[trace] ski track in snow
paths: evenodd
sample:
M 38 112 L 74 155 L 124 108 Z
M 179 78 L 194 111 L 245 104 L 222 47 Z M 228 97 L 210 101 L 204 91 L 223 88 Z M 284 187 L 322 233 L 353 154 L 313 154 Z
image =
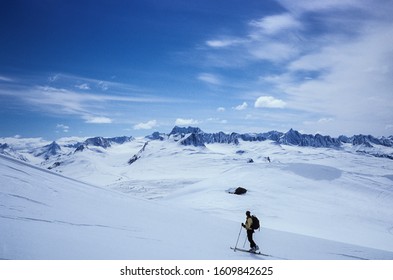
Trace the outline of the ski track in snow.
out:
M 337 255 L 350 258 L 350 259 L 361 260 L 370 260 L 368 259 L 352 255 L 346 254 L 335 254 Z
M 74 226 L 79 227 L 91 227 L 104 228 L 125 231 L 134 232 L 137 230 L 131 230 L 123 228 L 115 227 L 106 225 L 96 224 L 73 223 L 71 222 L 56 220 L 48 220 L 30 217 L 26 217 L 16 216 L 15 217 L 0 215 L 1 218 L 8 219 L 19 220 L 26 221 L 41 222 L 53 224 L 62 224 Z
M 19 195 L 13 194 L 4 194 L 6 195 L 14 197 L 20 199 L 26 200 L 26 201 L 42 205 L 47 206 L 48 206 L 48 205 L 42 202 L 40 202 L 36 200 L 30 199 L 30 198 Z

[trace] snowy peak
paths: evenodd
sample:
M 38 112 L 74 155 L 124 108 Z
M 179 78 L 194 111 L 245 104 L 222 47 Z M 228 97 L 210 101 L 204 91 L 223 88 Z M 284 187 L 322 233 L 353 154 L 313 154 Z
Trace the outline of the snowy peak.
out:
M 319 134 L 314 135 L 306 134 L 302 134 L 295 130 L 290 129 L 287 133 L 283 134 L 278 141 L 281 144 L 301 146 L 310 147 L 318 147 L 333 148 L 331 147 L 337 148 L 341 146 L 341 142 L 337 139 L 329 136 L 323 136 Z
M 101 137 L 95 137 L 93 138 L 89 138 L 85 140 L 84 144 L 87 145 L 95 146 L 100 147 L 107 148 L 111 146 L 111 141 L 110 143 L 109 139 Z
M 151 140 L 162 140 L 168 138 L 180 143 L 182 145 L 188 146 L 203 147 L 207 144 L 221 143 L 222 144 L 239 144 L 239 140 L 251 142 L 259 142 L 268 140 L 278 144 L 303 147 L 326 148 L 333 148 L 338 149 L 342 148 L 343 144 L 350 144 L 358 149 L 356 152 L 368 154 L 379 157 L 383 157 L 393 159 L 393 153 L 384 151 L 363 150 L 376 146 L 393 147 L 393 136 L 387 137 L 377 138 L 370 135 L 356 135 L 351 137 L 341 136 L 336 138 L 319 134 L 303 134 L 296 130 L 292 129 L 285 133 L 274 131 L 263 133 L 249 133 L 241 134 L 233 132 L 229 134 L 223 132 L 213 133 L 206 133 L 197 127 L 181 127 L 175 126 L 169 134 L 161 134 L 157 132 L 147 138 Z
M 239 134 L 235 133 L 227 134 L 223 132 L 213 133 L 207 133 L 203 132 L 200 128 L 196 127 L 181 127 L 175 126 L 172 130 L 168 136 L 172 138 L 176 141 L 178 141 L 183 145 L 189 146 L 190 145 L 197 147 L 205 147 L 205 144 L 221 143 L 232 144 L 238 144 Z
M 1 154 L 18 159 L 24 161 L 28 161 L 28 159 L 24 156 L 17 152 L 11 147 L 6 143 L 0 143 L 0 154 Z
M 152 134 L 145 137 L 146 138 L 150 140 L 158 140 L 162 141 L 168 137 L 165 133 L 155 132 L 153 133 Z
M 201 147 L 205 147 L 205 143 L 204 138 L 202 133 L 190 133 L 192 134 L 188 134 L 180 140 L 180 142 L 182 145 L 189 146 Z
M 135 137 L 129 136 L 120 136 L 122 137 L 118 137 L 106 138 L 110 143 L 123 144 L 127 142 L 129 142 L 135 139 L 133 138 Z
M 274 141 L 280 144 L 301 146 L 318 147 L 340 147 L 342 143 L 338 139 L 327 136 L 323 136 L 319 134 L 314 135 L 302 134 L 295 130 L 291 129 L 286 133 L 276 132 L 278 131 L 272 131 L 265 133 L 261 133 L 257 134 L 249 133 L 242 134 L 236 133 L 227 134 L 223 132 L 213 133 L 205 133 L 200 128 L 194 127 L 181 128 L 176 126 L 169 135 L 172 136 L 180 137 L 180 143 L 184 145 L 203 146 L 205 144 L 222 143 L 239 145 L 239 140 L 248 141 L 264 141 L 269 140 Z
M 86 139 L 84 142 L 73 145 L 71 146 L 76 147 L 75 153 L 76 152 L 82 151 L 89 146 L 101 147 L 105 149 L 106 149 L 112 146 L 112 144 L 123 144 L 131 141 L 135 139 L 131 136 L 130 137 L 126 136 L 122 136 L 120 137 L 105 138 L 103 137 L 95 137 Z
M 230 144 L 239 144 L 239 138 L 240 134 L 236 133 L 227 134 L 223 132 L 213 133 L 207 133 L 203 132 L 200 128 L 196 127 L 181 127 L 175 126 L 170 133 L 169 137 L 174 139 L 175 141 L 179 141 L 179 143 L 186 146 L 205 147 L 205 144 L 221 143 Z
M 239 145 L 240 141 L 251 142 L 259 142 L 268 141 L 274 144 L 304 147 L 344 149 L 352 152 L 386 158 L 393 159 L 393 136 L 379 138 L 369 135 L 355 135 L 351 137 L 343 136 L 336 138 L 319 134 L 303 134 L 296 130 L 291 129 L 285 133 L 276 131 L 272 131 L 261 133 L 226 133 L 221 131 L 214 133 L 206 133 L 198 127 L 183 127 L 175 126 L 169 134 L 157 132 L 145 137 L 144 141 L 164 141 L 176 142 L 180 145 L 186 146 L 205 147 L 209 144 L 224 144 Z M 136 139 L 131 136 L 126 136 L 107 138 L 98 136 L 96 137 L 88 138 L 82 142 L 70 142 L 60 145 L 55 141 L 40 148 L 39 146 L 42 140 L 32 143 L 23 140 L 15 139 L 10 143 L 0 142 L 0 153 L 24 160 L 35 160 L 30 156 L 47 160 L 52 157 L 60 156 L 82 152 L 87 150 L 102 153 L 107 149 L 115 145 L 123 145 Z
M 379 138 L 379 139 L 371 135 L 365 135 L 359 134 L 361 135 L 353 135 L 355 136 L 349 138 L 344 136 L 340 136 L 339 139 L 344 143 L 350 143 L 355 146 L 360 145 L 362 145 L 366 147 L 374 147 L 374 145 L 379 145 L 387 147 L 393 147 L 393 136 L 387 137 L 383 137 Z
M 48 160 L 50 157 L 55 156 L 61 153 L 61 147 L 54 141 L 50 144 L 46 145 L 39 149 L 35 152 L 35 156 L 40 157 L 44 157 L 45 160 Z
M 1 142 L 0 145 L 0 152 L 4 151 L 5 149 L 9 148 L 9 145 L 6 143 L 2 144 Z
M 223 132 L 220 132 L 216 133 L 205 133 L 204 136 L 204 141 L 209 144 L 214 143 L 237 144 L 235 145 L 239 144 L 239 140 L 238 140 L 240 136 L 238 133 L 235 133 L 227 134 Z
M 196 127 L 181 127 L 175 126 L 170 133 L 169 132 L 168 138 L 180 143 L 181 145 L 190 146 L 201 147 L 205 147 L 205 143 L 204 136 L 205 134 L 200 128 Z
M 175 126 L 169 134 L 169 136 L 174 135 L 178 135 L 193 134 L 197 134 L 204 133 L 200 128 L 196 127 L 192 127 L 190 126 L 186 128 L 187 127 L 183 127 Z
M 292 129 L 285 133 L 274 131 L 263 133 L 249 133 L 241 134 L 233 132 L 230 135 L 223 132 L 213 133 L 206 133 L 197 127 L 181 127 L 175 126 L 170 133 L 169 136 L 184 137 L 188 139 L 191 135 L 191 139 L 186 141 L 180 141 L 184 145 L 191 145 L 202 146 L 202 144 L 221 143 L 234 144 L 238 144 L 239 140 L 248 141 L 264 141 L 269 140 L 277 142 L 279 144 L 300 146 L 303 147 L 312 147 L 339 148 L 344 143 L 350 143 L 355 146 L 358 145 L 363 145 L 367 147 L 373 147 L 373 145 L 380 145 L 388 147 L 393 147 L 393 136 L 379 138 L 369 135 L 356 135 L 351 137 L 341 136 L 336 138 L 319 134 L 303 134 L 296 130 Z M 149 139 L 155 139 L 159 137 L 163 139 L 162 134 L 156 133 L 154 137 L 150 137 Z

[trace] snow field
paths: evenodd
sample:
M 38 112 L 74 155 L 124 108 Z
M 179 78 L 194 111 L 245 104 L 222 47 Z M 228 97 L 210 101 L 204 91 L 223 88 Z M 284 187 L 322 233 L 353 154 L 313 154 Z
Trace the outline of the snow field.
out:
M 393 210 L 392 165 L 391 160 L 364 156 L 333 149 L 319 149 L 276 145 L 269 142 L 242 142 L 238 145 L 212 144 L 204 148 L 186 147 L 170 141 L 150 141 L 139 160 L 128 166 L 127 161 L 143 147 L 145 138 L 106 149 L 97 148 L 50 160 L 39 168 L 2 156 L 0 158 L 0 236 L 0 258 L 9 259 L 254 259 L 255 255 L 230 251 L 228 246 L 234 246 L 247 209 L 258 215 L 263 229 L 255 234 L 255 240 L 263 250 L 278 259 L 393 259 Z M 240 196 L 229 194 L 227 190 L 239 186 L 248 188 L 247 194 Z M 51 171 L 44 169 L 57 160 L 63 160 L 63 164 Z M 239 245 L 243 246 L 246 234 L 242 230 Z M 272 159 L 270 164 L 266 159 L 267 155 Z M 255 163 L 246 163 L 250 157 Z

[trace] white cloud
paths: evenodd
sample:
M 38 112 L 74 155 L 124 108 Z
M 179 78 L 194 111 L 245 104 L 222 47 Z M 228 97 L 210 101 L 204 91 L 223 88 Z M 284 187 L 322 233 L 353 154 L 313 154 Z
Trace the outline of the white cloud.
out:
M 288 13 L 276 15 L 267 16 L 260 19 L 249 21 L 247 33 L 242 37 L 226 39 L 215 39 L 206 41 L 206 45 L 217 50 L 224 49 L 220 52 L 216 51 L 210 53 L 206 56 L 211 65 L 225 67 L 239 67 L 262 60 L 277 62 L 287 61 L 298 55 L 304 47 L 304 43 L 298 33 L 303 30 L 303 25 L 300 20 Z
M 140 123 L 133 126 L 135 127 L 133 127 L 135 130 L 139 130 L 144 129 L 144 130 L 153 129 L 151 128 L 157 127 L 157 121 L 155 120 L 151 120 L 144 123 Z
M 286 102 L 280 99 L 277 99 L 271 96 L 260 96 L 255 102 L 254 106 L 257 108 L 283 108 L 286 106 Z
M 61 75 L 62 74 L 55 74 L 55 75 L 48 77 L 49 82 L 56 82 L 59 78 Z
M 206 121 L 216 123 L 223 124 L 227 124 L 228 122 L 227 120 L 218 118 L 209 118 L 207 119 L 206 120 Z
M 206 41 L 206 43 L 208 46 L 216 48 L 225 47 L 232 45 L 232 42 L 225 40 L 208 40 L 210 41 Z
M 335 120 L 332 118 L 322 118 L 318 120 L 318 123 L 322 124 L 325 123 L 331 122 Z
M 195 125 L 199 124 L 199 121 L 192 119 L 187 119 L 177 118 L 175 122 L 175 125 Z
M 206 41 L 206 45 L 213 48 L 223 48 L 240 44 L 247 42 L 247 40 L 241 39 L 218 39 L 214 40 L 210 40 Z
M 45 114 L 73 116 L 77 116 L 87 123 L 111 123 L 114 121 L 107 116 L 118 116 L 117 120 L 125 122 L 126 116 L 134 106 L 141 103 L 145 104 L 156 103 L 183 103 L 187 101 L 174 98 L 170 98 L 145 94 L 140 90 L 126 84 L 115 83 L 111 82 L 102 82 L 110 84 L 111 93 L 81 91 L 75 88 L 75 85 L 85 88 L 95 85 L 91 89 L 97 89 L 99 83 L 97 80 L 67 75 L 57 74 L 48 81 L 48 77 L 33 77 L 38 81 L 43 80 L 49 85 L 45 86 L 32 85 L 30 80 L 23 80 L 11 81 L 11 84 L 5 83 L 0 83 L 0 97 L 4 97 L 20 105 L 23 109 L 44 112 Z M 133 92 L 137 89 L 137 93 Z
M 247 109 L 248 105 L 246 102 L 243 102 L 243 103 L 233 108 L 236 110 L 240 110 L 239 111 Z
M 75 87 L 80 89 L 83 90 L 90 90 L 90 86 L 86 83 L 82 83 L 84 84 L 75 85 Z
M 98 83 L 98 87 L 102 89 L 103 91 L 107 91 L 109 89 L 109 85 L 108 82 L 103 81 L 99 81 Z
M 210 73 L 200 73 L 197 78 L 200 80 L 209 84 L 216 85 L 221 85 L 222 82 L 221 81 L 218 76 L 215 75 Z
M 351 0 L 333 0 L 325 1 L 303 0 L 295 0 L 297 1 L 289 0 L 277 0 L 279 3 L 289 10 L 296 13 L 313 12 L 319 11 L 318 12 L 335 9 L 341 9 L 358 7 L 359 8 L 364 8 L 368 6 L 370 8 L 371 6 L 366 4 L 372 4 L 372 2 L 376 0 L 367 1 Z
M 63 130 L 63 132 L 69 132 L 69 126 L 62 124 L 58 124 L 57 123 L 56 128 Z
M 250 21 L 250 25 L 257 28 L 259 32 L 266 34 L 275 34 L 284 31 L 303 28 L 301 22 L 294 18 L 294 16 L 288 13 L 283 14 L 268 16 L 258 20 L 254 20 Z
M 390 47 L 393 43 L 393 23 L 388 26 L 381 28 L 374 27 L 372 31 L 363 32 L 356 40 L 335 40 L 311 54 L 307 54 L 292 62 L 288 68 L 289 72 L 293 77 L 292 82 L 280 88 L 291 96 L 291 105 L 297 109 L 325 114 L 334 116 L 336 121 L 350 119 L 354 122 L 364 122 L 374 119 L 375 123 L 379 126 L 393 118 L 393 109 L 391 101 L 391 78 L 393 74 L 393 52 Z M 319 72 L 319 76 L 311 80 L 299 80 L 295 78 L 298 73 L 309 71 Z M 364 112 L 374 112 L 369 114 Z
M 231 48 L 232 52 L 228 54 L 232 57 L 228 60 L 233 61 L 234 57 L 249 61 L 262 60 L 277 62 L 285 61 L 299 54 L 300 51 L 299 36 L 292 36 L 291 32 L 297 31 L 303 28 L 302 23 L 292 15 L 288 13 L 269 16 L 256 20 L 252 20 L 248 23 L 250 27 L 247 36 L 237 38 L 225 39 L 218 39 L 206 41 L 206 43 L 209 47 L 216 48 Z M 279 37 L 274 37 L 273 35 L 284 32 L 286 33 Z M 214 56 L 209 59 L 217 61 L 217 57 Z M 240 65 L 245 64 L 238 61 L 235 65 Z M 220 64 L 230 66 L 230 64 Z M 225 61 L 224 57 L 221 61 Z M 222 55 L 226 55 L 224 52 Z
M 299 54 L 299 50 L 296 46 L 286 43 L 288 42 L 283 42 L 272 40 L 267 40 L 260 42 L 255 42 L 254 44 L 250 44 L 248 48 L 249 53 L 256 59 L 271 61 L 276 62 L 280 62 L 285 61 L 297 56 Z
M 217 110 L 217 112 L 224 112 L 227 110 L 223 107 L 218 107 Z
M 85 116 L 84 115 L 83 120 L 84 118 L 86 123 L 97 124 L 108 124 L 112 123 L 112 119 L 111 119 L 107 117 L 99 116 Z
M 8 82 L 12 82 L 14 80 L 10 78 L 9 77 L 3 76 L 2 76 L 0 74 L 0 81 Z

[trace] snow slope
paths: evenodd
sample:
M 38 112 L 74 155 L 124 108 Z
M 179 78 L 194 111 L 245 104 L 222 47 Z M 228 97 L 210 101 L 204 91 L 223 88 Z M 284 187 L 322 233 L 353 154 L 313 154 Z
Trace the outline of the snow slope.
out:
M 314 172 L 304 171 L 304 163 L 274 161 L 271 166 L 262 161 L 253 165 L 244 165 L 241 159 L 224 156 L 219 150 L 222 146 L 213 146 L 206 150 L 190 150 L 189 152 L 198 156 L 186 159 L 174 149 L 153 151 L 173 154 L 171 161 L 163 163 L 163 158 L 149 154 L 152 159 L 148 164 L 143 157 L 132 166 L 131 173 L 122 166 L 125 177 L 133 174 L 139 180 L 158 182 L 161 178 L 179 183 L 178 188 L 155 200 L 141 198 L 131 191 L 127 193 L 80 182 L 51 171 L 0 155 L 0 259 L 265 259 L 393 259 L 391 218 L 392 190 L 383 188 L 387 186 L 382 178 L 392 181 L 381 171 L 373 176 L 356 180 L 356 176 L 346 176 L 345 166 L 336 169 L 323 165 L 315 158 L 310 165 Z M 274 257 L 263 257 L 229 250 L 236 242 L 246 209 L 250 209 L 262 218 L 263 229 L 255 234 L 256 241 L 264 251 Z M 348 214 L 342 217 L 343 206 L 335 201 L 337 189 L 332 189 L 330 181 L 341 180 L 338 185 L 343 186 L 346 182 L 354 183 L 339 196 L 349 202 Z M 245 196 L 233 196 L 224 191 L 229 187 L 239 183 L 251 189 Z M 354 189 L 364 187 L 362 179 L 367 179 L 377 191 L 361 189 L 359 197 L 353 197 Z M 329 219 L 325 222 L 332 226 L 350 224 L 333 235 L 323 224 L 322 219 Z M 353 229 L 364 228 L 363 237 L 357 237 Z M 242 246 L 246 235 L 242 229 L 238 245 Z M 277 159 L 282 151 L 277 147 Z M 368 205 L 363 211 L 361 203 Z M 206 163 L 206 152 L 210 161 Z M 161 173 L 172 169 L 172 173 Z M 328 198 L 327 203 L 319 203 Z M 372 208 L 372 213 L 364 216 Z M 137 173 L 147 169 L 146 173 Z M 368 197 L 372 202 L 369 206 Z M 144 157 L 149 157 L 148 151 Z
M 211 211 L 222 217 L 234 217 L 238 219 L 237 213 L 241 213 L 241 209 L 250 208 L 261 217 L 266 227 L 337 241 L 393 251 L 393 206 L 393 185 L 390 175 L 393 167 L 390 160 L 360 156 L 335 150 L 276 146 L 275 151 L 271 146 L 255 145 L 248 143 L 242 143 L 243 150 L 248 151 L 246 156 L 270 153 L 273 162 L 269 163 L 257 159 L 251 164 L 242 164 L 229 169 L 223 174 L 200 182 L 174 195 L 177 200 L 182 196 L 181 201 L 186 205 L 191 205 L 195 208 Z M 233 197 L 230 201 L 222 191 L 229 186 L 241 186 L 246 188 L 250 191 L 244 198 L 238 199 Z M 224 148 L 217 145 L 208 147 L 212 150 Z
M 203 223 L 199 223 L 200 215 L 189 210 L 183 213 L 183 209 L 179 209 L 154 202 L 131 197 L 112 191 L 75 181 L 41 169 L 1 156 L 0 170 L 1 174 L 1 189 L 0 258 L 7 259 L 155 259 L 202 258 L 210 255 L 214 258 L 222 256 L 213 253 L 217 248 L 207 248 L 203 251 L 196 251 L 197 246 L 209 239 L 225 248 L 220 236 L 214 235 L 215 219 L 203 219 Z M 201 233 L 192 237 L 191 243 L 188 234 L 197 230 Z M 223 224 L 223 229 L 227 230 L 232 226 L 228 222 Z

